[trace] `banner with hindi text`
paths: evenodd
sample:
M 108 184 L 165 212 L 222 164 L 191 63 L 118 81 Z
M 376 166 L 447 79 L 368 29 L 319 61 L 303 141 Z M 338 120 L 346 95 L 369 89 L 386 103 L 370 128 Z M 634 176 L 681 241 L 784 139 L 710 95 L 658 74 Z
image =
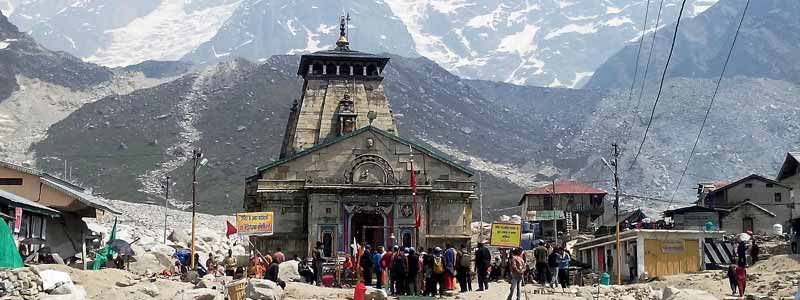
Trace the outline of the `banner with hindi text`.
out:
M 237 213 L 236 215 L 237 233 L 242 236 L 257 235 L 273 235 L 273 228 L 274 212 L 253 212 L 251 213 Z

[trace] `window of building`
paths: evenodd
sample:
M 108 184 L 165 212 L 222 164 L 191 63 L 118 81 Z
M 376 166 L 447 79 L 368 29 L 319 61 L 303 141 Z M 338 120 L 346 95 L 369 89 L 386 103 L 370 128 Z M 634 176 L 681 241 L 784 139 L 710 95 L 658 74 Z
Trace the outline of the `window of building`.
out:
M 0 185 L 23 185 L 23 179 L 21 178 L 0 178 Z
M 553 206 L 553 200 L 551 196 L 549 195 L 545 195 L 543 201 L 543 208 L 547 210 L 551 210 Z
M 781 193 L 775 193 L 774 196 L 774 201 L 777 202 L 782 202 L 782 197 Z
M 751 183 L 746 183 L 745 186 L 745 188 L 752 188 L 753 186 L 753 184 Z
M 767 183 L 766 186 L 768 188 L 772 188 L 774 185 L 771 183 Z

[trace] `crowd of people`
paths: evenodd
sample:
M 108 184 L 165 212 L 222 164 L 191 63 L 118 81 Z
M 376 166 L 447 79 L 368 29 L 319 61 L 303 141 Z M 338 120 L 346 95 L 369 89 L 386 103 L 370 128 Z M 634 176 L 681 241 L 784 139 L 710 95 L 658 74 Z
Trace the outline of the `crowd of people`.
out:
M 503 249 L 500 256 L 496 257 L 493 264 L 491 251 L 482 243 L 478 243 L 476 248 L 469 248 L 463 244 L 457 248 L 449 244 L 444 247 L 423 248 L 403 247 L 396 246 L 386 249 L 382 246 L 372 247 L 368 245 L 360 246 L 354 256 L 347 255 L 342 266 L 344 275 L 358 277 L 366 285 L 381 289 L 385 288 L 390 295 L 431 296 L 442 296 L 448 291 L 468 292 L 473 290 L 473 281 L 477 280 L 477 291 L 487 290 L 490 282 L 504 277 L 511 285 L 508 300 L 515 294 L 517 299 L 521 299 L 521 286 L 527 283 L 536 283 L 554 287 L 558 285 L 566 289 L 570 283 L 569 277 L 570 253 L 562 247 L 552 247 L 542 241 L 534 251 L 536 264 L 529 266 L 525 257 L 525 253 L 521 248 Z M 313 252 L 315 262 L 322 246 L 319 242 Z

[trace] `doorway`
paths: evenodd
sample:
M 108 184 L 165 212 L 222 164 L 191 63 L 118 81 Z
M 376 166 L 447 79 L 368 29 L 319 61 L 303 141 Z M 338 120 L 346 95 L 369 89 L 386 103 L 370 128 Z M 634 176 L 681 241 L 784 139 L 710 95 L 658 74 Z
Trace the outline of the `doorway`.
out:
M 383 215 L 376 213 L 355 213 L 351 219 L 351 235 L 359 244 L 363 243 L 374 246 L 385 245 L 385 225 Z
M 753 218 L 749 217 L 745 217 L 742 222 L 743 226 L 743 232 L 753 231 L 753 225 L 754 221 Z

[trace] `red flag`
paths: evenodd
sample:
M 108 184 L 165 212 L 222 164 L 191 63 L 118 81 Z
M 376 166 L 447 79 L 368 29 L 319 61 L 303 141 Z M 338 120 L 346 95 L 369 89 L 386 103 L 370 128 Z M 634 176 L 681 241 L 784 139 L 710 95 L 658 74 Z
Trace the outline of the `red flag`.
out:
M 230 221 L 226 221 L 227 225 L 226 233 L 226 237 L 228 238 L 232 235 L 236 234 L 238 231 L 237 229 Z
M 415 227 L 418 228 L 421 226 L 421 219 L 419 214 L 418 209 L 416 198 L 416 187 L 417 185 L 415 172 L 413 166 L 413 157 L 410 161 L 410 167 L 411 171 L 410 178 L 410 184 L 412 191 L 412 198 L 413 208 L 415 219 Z

